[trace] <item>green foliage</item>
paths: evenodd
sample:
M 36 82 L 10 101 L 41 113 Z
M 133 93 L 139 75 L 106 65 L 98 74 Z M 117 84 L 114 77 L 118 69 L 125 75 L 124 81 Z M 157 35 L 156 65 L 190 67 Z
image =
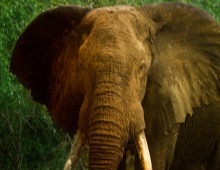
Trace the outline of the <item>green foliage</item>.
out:
M 66 136 L 60 131 L 55 129 L 49 116 L 46 111 L 46 109 L 33 101 L 28 91 L 24 89 L 22 85 L 17 80 L 9 71 L 9 67 L 10 59 L 15 42 L 27 24 L 41 12 L 54 5 L 50 3 L 37 3 L 33 0 L 26 1 L 24 0 L 19 1 L 4 1 L 0 3 L 0 27 L 4 29 L 0 29 L 0 100 L 0 147 L 0 169 L 40 169 L 43 167 L 51 167 L 48 169 L 62 169 L 67 157 L 70 144 L 66 139 Z
M 19 36 L 24 29 L 38 14 L 47 9 L 54 6 L 71 4 L 89 6 L 95 8 L 103 6 L 109 6 L 121 4 L 129 4 L 135 6 L 140 6 L 146 4 L 157 2 L 181 2 L 194 5 L 204 9 L 220 22 L 220 4 L 219 0 L 138 0 L 140 1 L 134 0 L 37 0 L 1 0 L 0 5 L 0 77 L 0 156 L 0 169 L 62 169 L 65 163 L 70 148 L 70 144 L 68 137 L 59 130 L 55 129 L 49 116 L 45 108 L 34 102 L 33 102 L 29 92 L 23 88 L 23 87 L 11 73 L 9 73 L 9 64 L 14 45 Z

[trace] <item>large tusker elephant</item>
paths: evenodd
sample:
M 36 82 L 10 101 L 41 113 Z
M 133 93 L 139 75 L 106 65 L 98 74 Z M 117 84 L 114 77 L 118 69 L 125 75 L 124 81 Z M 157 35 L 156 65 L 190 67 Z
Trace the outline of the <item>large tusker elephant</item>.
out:
M 74 168 L 85 144 L 89 144 L 89 169 L 118 169 L 129 142 L 135 142 L 139 154 L 140 164 L 136 163 L 136 170 L 141 163 L 143 169 L 214 169 L 220 169 L 220 25 L 208 14 L 199 8 L 179 3 L 159 3 L 138 8 L 127 6 L 117 6 L 94 9 L 75 6 L 62 6 L 48 10 L 39 15 L 25 30 L 16 43 L 12 57 L 10 69 L 26 88 L 30 88 L 34 100 L 46 105 L 54 122 L 68 133 L 73 134 L 79 129 L 76 134 L 76 138 L 69 159 L 66 164 L 66 169 Z

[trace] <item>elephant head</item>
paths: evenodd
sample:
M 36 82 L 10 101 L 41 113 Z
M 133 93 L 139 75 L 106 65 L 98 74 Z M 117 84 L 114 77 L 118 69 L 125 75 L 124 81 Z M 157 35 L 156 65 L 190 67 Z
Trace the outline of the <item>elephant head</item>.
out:
M 220 26 L 211 16 L 200 9 L 191 6 L 178 3 L 158 4 L 148 5 L 138 8 L 127 6 L 117 6 L 94 9 L 75 6 L 62 6 L 45 11 L 30 23 L 16 43 L 12 57 L 10 69 L 19 79 L 26 88 L 30 88 L 34 100 L 46 105 L 55 124 L 70 134 L 74 134 L 78 127 L 76 146 L 82 148 L 88 140 L 89 147 L 89 165 L 91 169 L 116 169 L 122 159 L 128 141 L 135 141 L 138 149 L 143 168 L 151 168 L 149 153 L 144 132 L 144 128 L 147 136 L 170 133 L 173 126 L 178 123 L 183 123 L 187 114 L 193 115 L 193 108 L 219 101 L 220 51 Z M 79 156 L 81 149 L 77 149 L 75 157 Z

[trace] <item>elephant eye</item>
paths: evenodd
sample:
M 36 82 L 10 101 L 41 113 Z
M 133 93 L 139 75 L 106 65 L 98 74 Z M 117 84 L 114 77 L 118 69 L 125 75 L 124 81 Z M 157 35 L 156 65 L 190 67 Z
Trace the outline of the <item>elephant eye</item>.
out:
M 140 66 L 139 69 L 139 71 L 141 71 L 145 69 L 146 65 L 145 61 L 143 61 Z
M 140 71 L 144 69 L 144 64 L 142 64 L 139 69 Z

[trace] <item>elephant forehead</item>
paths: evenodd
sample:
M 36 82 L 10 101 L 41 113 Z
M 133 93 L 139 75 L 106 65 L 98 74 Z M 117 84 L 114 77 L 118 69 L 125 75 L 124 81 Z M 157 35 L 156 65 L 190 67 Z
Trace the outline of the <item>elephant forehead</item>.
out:
M 87 14 L 86 19 L 88 21 L 90 21 L 102 18 L 106 21 L 108 21 L 111 17 L 113 17 L 121 15 L 123 16 L 124 15 L 132 13 L 135 15 L 136 12 L 137 14 L 137 12 L 136 8 L 129 6 L 116 6 L 112 7 L 106 7 L 98 8 L 94 10 L 93 10 Z M 110 17 L 110 18 L 106 18 L 106 17 Z M 113 18 L 116 19 L 118 18 Z
M 146 51 L 144 43 L 148 36 L 148 26 L 145 25 L 146 22 L 143 22 L 144 18 L 142 14 L 134 7 L 120 6 L 114 7 L 108 7 L 104 8 L 96 9 L 90 12 L 83 20 L 80 27 L 81 34 L 83 42 L 80 51 L 80 57 L 82 61 L 86 56 L 87 64 L 90 62 L 94 64 L 94 61 L 100 61 L 105 63 L 107 61 L 112 61 L 120 63 L 126 63 L 128 66 L 128 60 L 131 66 L 138 63 L 142 56 L 146 56 Z
M 146 57 L 146 50 L 143 44 L 136 38 L 128 34 L 118 34 L 118 31 L 114 29 L 101 29 L 97 32 L 92 32 L 85 41 L 82 45 L 80 49 L 80 58 L 82 59 L 84 58 L 92 62 L 96 61 L 107 62 L 107 63 L 113 61 L 111 62 L 123 63 L 127 65 L 137 65 L 139 61 L 140 60 L 144 57 Z
M 94 10 L 87 14 L 87 15 L 83 20 L 81 25 L 82 30 L 86 30 L 87 33 L 91 31 L 98 31 L 101 29 L 105 29 L 105 28 L 117 30 L 118 33 L 126 33 L 130 35 L 137 36 L 140 38 L 144 36 L 145 36 L 146 31 L 148 26 L 146 26 L 146 20 L 142 14 L 135 7 L 123 6 L 115 6 L 113 7 L 109 7 L 99 8 Z

